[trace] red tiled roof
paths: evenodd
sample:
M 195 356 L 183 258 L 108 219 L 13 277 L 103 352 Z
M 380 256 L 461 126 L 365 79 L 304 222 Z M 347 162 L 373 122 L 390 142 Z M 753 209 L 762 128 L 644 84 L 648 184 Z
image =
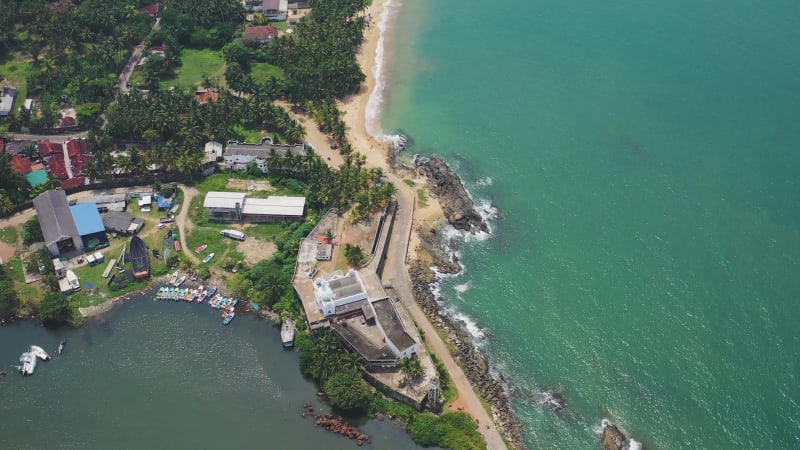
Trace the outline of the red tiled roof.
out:
M 72 158 L 71 159 L 71 163 L 72 171 L 74 176 L 81 175 L 85 175 L 84 168 L 86 162 L 92 159 L 92 155 L 83 154 L 79 154 Z
M 159 13 L 161 8 L 161 2 L 158 2 L 151 4 L 138 9 L 139 12 L 146 14 L 152 17 L 156 17 Z
M 90 144 L 88 140 L 84 139 L 72 139 L 66 143 L 67 148 L 70 158 L 73 158 L 81 154 L 91 154 Z
M 32 164 L 31 169 L 33 171 L 37 170 L 41 170 L 45 169 L 45 168 L 44 164 L 40 163 L 35 163 L 37 164 Z
M 24 157 L 16 156 L 11 157 L 11 169 L 24 175 L 32 171 L 31 167 L 31 163 L 29 159 Z
M 74 117 L 68 116 L 64 116 L 66 117 L 63 117 L 60 123 L 60 127 L 76 126 L 76 120 Z
M 60 186 L 61 184 L 62 189 L 68 189 L 76 187 L 84 184 L 85 182 L 85 177 L 81 176 L 79 177 L 72 178 L 65 180 L 61 181 Z
M 64 180 L 68 178 L 66 167 L 63 156 L 58 155 L 54 155 L 49 157 L 45 159 L 50 173 L 59 179 Z
M 211 91 L 207 91 L 196 95 L 199 103 L 203 104 L 207 103 L 211 101 L 215 102 L 217 101 L 219 97 L 219 93 Z
M 251 26 L 245 30 L 244 35 L 244 39 L 251 39 L 259 41 L 267 41 L 272 39 L 278 36 L 278 31 L 276 27 L 270 26 Z
M 52 12 L 63 12 L 69 10 L 73 6 L 71 0 L 59 0 L 48 4 L 48 6 Z
M 39 150 L 40 156 L 44 157 L 49 156 L 55 154 L 62 154 L 63 150 L 61 145 L 52 143 L 48 140 L 45 140 L 38 143 Z

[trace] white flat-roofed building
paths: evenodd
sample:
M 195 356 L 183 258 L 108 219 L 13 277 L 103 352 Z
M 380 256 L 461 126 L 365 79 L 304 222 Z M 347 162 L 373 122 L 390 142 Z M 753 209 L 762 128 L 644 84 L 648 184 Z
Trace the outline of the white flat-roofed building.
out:
M 226 192 L 212 191 L 207 193 L 204 202 L 204 207 L 209 210 L 209 220 L 228 222 L 233 221 L 241 221 L 241 214 L 245 199 L 245 194 L 238 192 Z
M 305 203 L 305 197 L 277 196 L 271 196 L 265 199 L 251 198 L 245 199 L 242 213 L 246 219 L 252 222 L 271 222 L 291 220 L 300 220 L 303 218 Z
M 352 269 L 345 275 L 340 271 L 335 272 L 328 278 L 320 277 L 314 281 L 314 290 L 317 306 L 325 317 L 336 315 L 336 308 L 355 302 L 368 299 L 368 294 L 357 272 Z
M 265 174 L 269 171 L 270 160 L 274 157 L 281 159 L 290 153 L 296 157 L 306 155 L 305 145 L 303 143 L 290 145 L 282 144 L 274 144 L 270 137 L 264 137 L 261 143 L 256 144 L 242 143 L 234 141 L 229 141 L 223 155 L 226 169 L 234 171 L 241 170 L 246 170 L 251 161 L 255 161 L 257 167 Z
M 152 195 L 147 194 L 149 195 L 143 195 L 139 197 L 138 202 L 139 209 L 145 212 L 149 212 L 151 208 L 152 202 Z

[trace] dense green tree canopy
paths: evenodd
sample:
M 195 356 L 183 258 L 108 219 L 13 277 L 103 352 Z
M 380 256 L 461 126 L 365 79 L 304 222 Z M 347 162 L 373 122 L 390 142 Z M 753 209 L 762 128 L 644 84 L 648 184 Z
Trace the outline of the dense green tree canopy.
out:
M 334 374 L 324 383 L 324 390 L 332 406 L 343 411 L 363 411 L 368 407 L 371 396 L 371 390 L 357 370 L 344 370 Z
M 70 323 L 71 315 L 70 304 L 67 296 L 60 292 L 49 292 L 44 295 L 40 305 L 40 317 L 43 322 L 53 324 Z

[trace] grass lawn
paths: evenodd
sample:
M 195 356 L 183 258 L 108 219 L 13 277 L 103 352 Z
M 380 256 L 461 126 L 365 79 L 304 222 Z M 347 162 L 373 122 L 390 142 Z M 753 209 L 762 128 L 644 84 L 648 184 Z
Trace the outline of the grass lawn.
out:
M 262 82 L 267 80 L 271 77 L 275 77 L 278 79 L 284 79 L 284 74 L 283 70 L 279 67 L 265 63 L 260 62 L 252 65 L 251 71 L 251 75 L 255 81 Z
M 8 227 L 0 229 L 0 241 L 7 243 L 11 245 L 16 245 L 18 234 L 16 227 Z
M 0 74 L 5 78 L 4 85 L 10 85 L 17 88 L 17 99 L 15 103 L 15 110 L 22 106 L 27 95 L 27 88 L 26 79 L 33 73 L 32 59 L 28 58 L 23 58 L 18 55 L 12 55 L 4 59 L 0 60 Z
M 246 129 L 240 125 L 233 126 L 233 131 L 236 135 L 236 140 L 241 142 L 252 143 L 256 144 L 261 143 L 262 139 L 271 135 L 264 130 L 258 130 Z
M 6 262 L 5 266 L 6 272 L 10 277 L 13 281 L 18 282 L 24 283 L 24 273 L 21 259 L 19 257 L 15 257 L 10 261 Z
M 206 74 L 210 77 L 218 79 L 222 84 L 224 82 L 225 63 L 221 51 L 209 49 L 196 50 L 194 49 L 183 49 L 181 52 L 181 67 L 176 71 L 177 77 L 171 80 L 167 80 L 161 83 L 162 88 L 172 86 L 192 89 L 199 86 L 203 75 Z

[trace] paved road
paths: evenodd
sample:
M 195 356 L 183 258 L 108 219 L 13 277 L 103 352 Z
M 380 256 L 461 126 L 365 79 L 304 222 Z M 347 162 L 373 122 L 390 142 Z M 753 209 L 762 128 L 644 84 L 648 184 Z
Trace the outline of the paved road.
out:
M 389 180 L 398 187 L 397 199 L 398 207 L 384 272 L 384 284 L 391 284 L 399 295 L 402 302 L 424 333 L 430 349 L 443 362 L 469 411 L 479 424 L 479 428 L 490 450 L 498 450 L 507 448 L 499 432 L 474 391 L 464 372 L 451 355 L 447 346 L 436 331 L 431 322 L 414 300 L 411 288 L 411 283 L 405 263 L 408 239 L 412 230 L 412 223 L 414 191 L 395 175 L 388 175 Z
M 138 45 L 134 46 L 132 53 L 118 78 L 117 89 L 121 92 L 125 93 L 129 91 L 127 83 L 130 79 L 131 75 L 142 56 L 143 45 L 144 41 Z M 152 26 L 152 30 L 158 30 L 160 26 L 160 18 L 158 18 Z
M 44 135 L 20 133 L 7 133 L 6 137 L 10 140 L 27 140 L 40 141 L 44 140 L 57 141 L 67 141 L 73 138 L 79 138 L 87 136 L 88 131 L 82 131 L 84 132 L 62 134 Z

